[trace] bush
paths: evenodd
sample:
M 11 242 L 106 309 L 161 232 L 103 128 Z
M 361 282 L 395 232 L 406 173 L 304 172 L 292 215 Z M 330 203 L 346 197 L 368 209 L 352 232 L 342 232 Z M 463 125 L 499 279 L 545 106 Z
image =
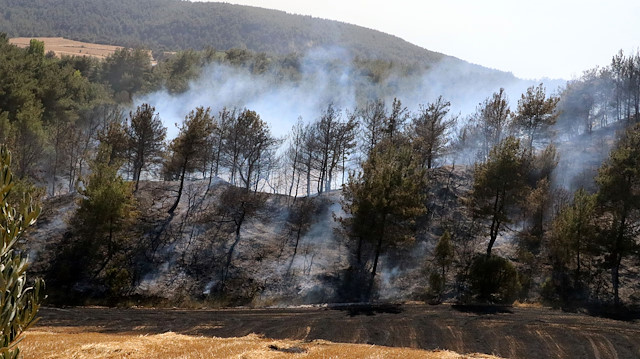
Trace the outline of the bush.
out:
M 440 303 L 442 299 L 442 295 L 444 291 L 445 287 L 445 278 L 441 274 L 436 271 L 432 271 L 429 275 L 429 289 L 427 293 L 427 298 L 430 303 Z
M 34 204 L 26 194 L 17 206 L 12 205 L 9 200 L 9 196 L 15 185 L 10 167 L 10 153 L 3 145 L 0 149 L 0 199 L 2 200 L 0 214 L 0 235 L 2 242 L 0 249 L 0 327 L 2 327 L 2 334 L 0 338 L 0 358 L 18 358 L 20 353 L 17 345 L 21 338 L 22 333 L 28 329 L 36 320 L 36 314 L 44 298 L 44 282 L 38 278 L 31 287 L 27 282 L 26 273 L 28 262 L 15 247 L 26 229 L 35 222 L 40 212 L 40 208 Z
M 470 268 L 469 278 L 470 288 L 474 298 L 480 302 L 503 304 L 511 304 L 516 299 L 521 288 L 517 271 L 511 262 L 504 258 L 494 255 L 489 256 L 483 255 L 479 255 L 474 258 Z

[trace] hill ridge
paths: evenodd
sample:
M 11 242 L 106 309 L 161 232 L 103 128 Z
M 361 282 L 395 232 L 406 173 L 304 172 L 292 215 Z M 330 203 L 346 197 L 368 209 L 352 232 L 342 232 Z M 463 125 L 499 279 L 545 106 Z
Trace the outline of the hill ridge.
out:
M 342 46 L 352 51 L 354 56 L 381 60 L 430 64 L 436 63 L 446 58 L 463 62 L 456 58 L 422 48 L 397 36 L 373 29 L 338 21 L 251 6 L 212 2 L 188 2 L 176 0 L 104 0 L 97 2 L 87 2 L 79 0 L 34 1 L 27 3 L 17 0 L 0 0 L 0 16 L 3 20 L 0 31 L 7 32 L 10 37 L 47 36 L 60 36 L 75 40 L 130 47 L 148 47 L 154 50 L 200 50 L 209 46 L 222 50 L 233 48 L 245 48 L 253 51 L 278 54 L 301 53 L 313 47 L 332 45 Z

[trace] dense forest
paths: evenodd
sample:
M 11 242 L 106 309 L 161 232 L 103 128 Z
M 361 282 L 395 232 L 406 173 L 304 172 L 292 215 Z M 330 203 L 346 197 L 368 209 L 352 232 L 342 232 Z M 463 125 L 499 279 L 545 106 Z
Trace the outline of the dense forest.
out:
M 304 53 L 312 47 L 337 46 L 346 48 L 360 58 L 407 62 L 417 62 L 427 65 L 437 62 L 447 56 L 426 50 L 390 35 L 373 30 L 338 22 L 291 14 L 279 11 L 221 3 L 193 2 L 174 0 L 116 0 L 89 2 L 78 0 L 35 1 L 1 0 L 0 5 L 1 30 L 11 37 L 60 36 L 82 41 L 110 44 L 135 48 L 142 47 L 158 51 L 201 50 L 210 47 L 221 50 L 242 49 L 273 54 Z
M 122 303 L 128 300 L 210 301 L 222 305 L 408 299 L 506 303 L 531 300 L 569 307 L 628 309 L 638 304 L 638 227 L 640 211 L 640 54 L 616 54 L 607 67 L 590 70 L 553 95 L 542 84 L 529 87 L 513 104 L 503 89 L 497 88 L 469 114 L 453 114 L 448 98 L 441 97 L 410 110 L 389 93 L 363 92 L 352 109 L 327 101 L 314 118 L 299 119 L 285 138 L 275 136 L 259 112 L 245 107 L 219 107 L 213 99 L 186 112 L 174 136 L 169 137 L 160 113 L 150 104 L 131 105 L 136 97 L 164 88 L 171 95 L 183 94 L 211 63 L 258 73 L 270 72 L 276 82 L 299 82 L 299 56 L 269 55 L 243 50 L 182 51 L 152 67 L 147 51 L 122 49 L 102 62 L 88 58 L 54 58 L 36 40 L 25 50 L 9 44 L 6 35 L 0 38 L 0 137 L 14 153 L 11 165 L 16 181 L 10 202 L 28 192 L 45 206 L 42 217 L 21 246 L 35 256 L 32 269 L 45 278 L 51 303 Z M 412 66 L 356 59 L 350 64 L 374 84 L 392 70 L 412 77 Z M 332 59 L 322 66 L 341 64 Z

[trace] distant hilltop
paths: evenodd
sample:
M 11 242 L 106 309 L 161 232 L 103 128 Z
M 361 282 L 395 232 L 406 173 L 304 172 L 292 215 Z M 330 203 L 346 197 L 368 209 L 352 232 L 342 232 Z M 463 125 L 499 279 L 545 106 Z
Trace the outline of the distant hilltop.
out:
M 306 53 L 310 48 L 336 46 L 347 49 L 355 57 L 405 63 L 433 64 L 451 57 L 419 47 L 397 37 L 378 31 L 345 23 L 254 7 L 210 2 L 193 2 L 174 0 L 103 0 L 99 1 L 69 0 L 27 2 L 19 0 L 0 0 L 1 31 L 7 33 L 9 37 L 59 37 L 90 42 L 161 51 L 200 50 L 210 47 L 223 51 L 234 48 L 274 54 Z

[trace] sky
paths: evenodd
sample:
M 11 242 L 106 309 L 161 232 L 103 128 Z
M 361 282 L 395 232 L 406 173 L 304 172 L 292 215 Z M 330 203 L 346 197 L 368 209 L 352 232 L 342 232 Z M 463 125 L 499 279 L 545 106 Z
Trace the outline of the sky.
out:
M 640 0 L 543 0 L 529 1 L 507 0 L 432 0 L 426 1 L 404 0 L 387 1 L 379 0 L 327 0 L 323 1 L 293 0 L 234 0 L 225 2 L 281 10 L 291 13 L 341 21 L 374 29 L 397 36 L 426 49 L 450 55 L 472 63 L 509 72 L 524 79 L 558 78 L 568 80 L 579 77 L 585 69 L 608 65 L 612 57 L 621 49 L 627 54 L 637 51 L 640 46 Z

